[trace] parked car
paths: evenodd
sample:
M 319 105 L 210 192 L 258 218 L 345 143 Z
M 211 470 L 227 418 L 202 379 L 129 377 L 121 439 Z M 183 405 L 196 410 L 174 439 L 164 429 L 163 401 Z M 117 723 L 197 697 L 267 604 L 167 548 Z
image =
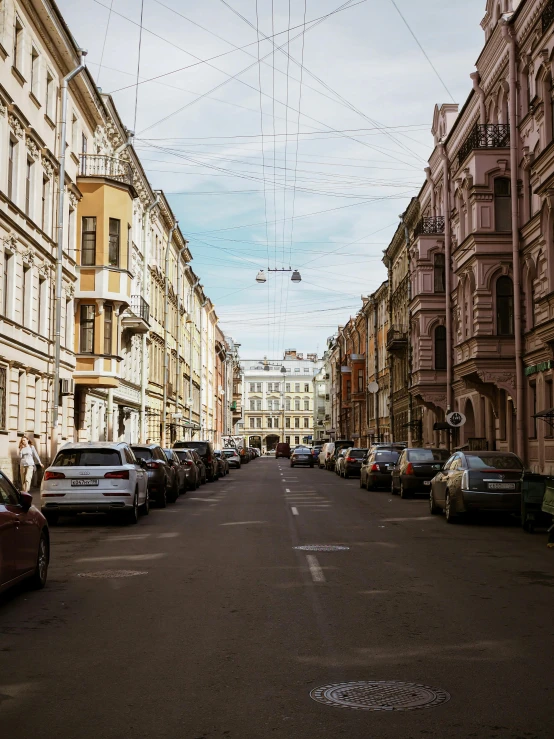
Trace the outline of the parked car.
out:
M 394 450 L 400 452 L 406 448 L 407 448 L 407 444 L 404 442 L 380 442 L 371 444 L 370 451 L 383 450 Z
M 450 456 L 450 452 L 445 449 L 419 448 L 409 448 L 402 451 L 392 472 L 391 479 L 391 490 L 392 494 L 400 493 L 401 498 L 405 498 L 419 492 L 429 493 L 432 478 L 441 470 Z
M 190 449 L 194 449 L 201 458 L 204 463 L 206 470 L 206 479 L 211 482 L 217 480 L 219 477 L 219 470 L 217 462 L 214 455 L 213 444 L 209 441 L 179 441 L 174 443 L 173 448 L 178 449 L 185 448 Z
M 229 465 L 226 457 L 222 453 L 222 452 L 218 450 L 214 452 L 219 465 L 219 472 L 220 476 L 226 476 L 229 472 Z
M 143 461 L 147 474 L 148 496 L 150 501 L 156 502 L 159 507 L 165 508 L 168 502 L 172 502 L 176 500 L 175 487 L 175 470 L 169 465 L 168 460 L 159 444 L 146 444 L 144 445 L 132 445 L 131 448 L 136 458 Z
M 308 465 L 313 468 L 314 464 L 314 460 L 311 451 L 308 447 L 297 446 L 291 455 L 290 460 L 290 466 L 292 467 L 303 464 Z
M 285 442 L 279 442 L 276 447 L 275 455 L 277 459 L 278 458 L 282 457 L 290 459 L 291 453 L 290 445 Z
M 352 475 L 359 476 L 361 468 L 362 461 L 368 452 L 368 448 L 358 448 L 352 447 L 346 449 L 339 457 L 340 463 L 338 472 L 339 476 L 346 478 L 350 477 Z
M 354 444 L 352 440 L 339 439 L 334 442 L 334 449 L 332 454 L 328 461 L 327 469 L 331 470 L 335 470 L 336 466 L 336 462 L 337 458 L 341 451 L 354 446 Z
M 192 454 L 191 450 L 178 450 L 173 450 L 174 454 L 178 457 L 185 472 L 186 486 L 186 490 L 196 490 L 200 485 L 200 472 Z
M 343 460 L 347 449 L 342 449 L 337 451 L 336 455 L 334 455 L 334 470 L 337 475 L 339 475 Z
M 19 492 L 4 473 L 0 473 L 0 593 L 23 579 L 29 579 L 31 586 L 37 589 L 43 588 L 46 583 L 50 556 L 50 539 L 47 519 L 33 504 L 32 494 L 24 492 Z
M 175 488 L 172 492 L 172 496 L 176 500 L 179 495 L 186 492 L 187 487 L 186 482 L 186 473 L 179 457 L 175 454 L 173 450 L 164 448 L 163 451 L 168 461 L 169 466 L 174 469 L 174 482 Z
M 318 458 L 318 467 L 328 469 L 328 462 L 334 450 L 334 442 L 328 442 L 323 445 Z
M 199 480 L 199 484 L 202 485 L 207 482 L 207 472 L 206 467 L 203 460 L 195 449 L 191 449 L 190 452 L 193 458 L 198 470 Z
M 475 511 L 489 511 L 514 513 L 521 514 L 521 483 L 524 469 L 521 461 L 517 455 L 507 452 L 457 452 L 448 459 L 442 470 L 435 475 L 431 482 L 430 501 L 430 510 L 433 515 L 444 509 L 447 522 L 452 523 L 462 519 L 463 515 Z
M 364 487 L 368 490 L 378 487 L 385 487 L 390 490 L 391 482 L 391 472 L 397 461 L 399 456 L 399 452 L 394 450 L 386 449 L 378 449 L 370 452 L 362 461 L 360 476 L 360 488 Z
M 233 467 L 239 469 L 240 469 L 241 465 L 241 459 L 237 449 L 233 449 L 225 448 L 222 453 L 227 460 L 229 467 Z
M 311 451 L 314 458 L 314 464 L 318 464 L 318 460 L 320 452 L 322 448 L 322 445 L 317 445 L 313 447 Z
M 56 523 L 60 515 L 75 514 L 86 512 L 99 512 L 117 514 L 126 522 L 136 525 L 141 507 L 145 514 L 149 512 L 148 479 L 143 463 L 137 459 L 129 446 L 123 442 L 82 442 L 67 444 L 59 450 L 51 466 L 46 469 L 41 486 L 41 510 L 49 523 Z

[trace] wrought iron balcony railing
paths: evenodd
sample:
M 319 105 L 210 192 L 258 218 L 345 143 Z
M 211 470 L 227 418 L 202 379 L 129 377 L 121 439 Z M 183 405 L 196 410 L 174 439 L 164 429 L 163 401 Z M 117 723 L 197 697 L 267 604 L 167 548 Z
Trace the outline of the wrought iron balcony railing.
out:
M 387 333 L 387 348 L 390 350 L 400 349 L 407 345 L 408 339 L 408 331 L 406 327 L 402 326 L 392 326 Z
M 423 217 L 418 224 L 415 230 L 415 235 L 417 236 L 423 234 L 443 234 L 445 227 L 445 216 L 438 216 L 436 217 Z
M 80 154 L 80 175 L 90 177 L 104 177 L 131 185 L 133 184 L 132 171 L 130 163 L 115 157 L 97 154 Z
M 549 27 L 554 21 L 554 0 L 549 0 L 541 16 L 542 30 L 543 35 Z
M 486 149 L 509 148 L 510 144 L 510 129 L 509 124 L 476 124 L 460 148 L 458 154 L 458 168 L 460 166 L 471 151 L 477 149 Z
M 133 313 L 137 316 L 141 318 L 147 323 L 149 323 L 149 304 L 145 301 L 143 297 L 139 295 L 131 296 L 131 302 L 130 306 Z

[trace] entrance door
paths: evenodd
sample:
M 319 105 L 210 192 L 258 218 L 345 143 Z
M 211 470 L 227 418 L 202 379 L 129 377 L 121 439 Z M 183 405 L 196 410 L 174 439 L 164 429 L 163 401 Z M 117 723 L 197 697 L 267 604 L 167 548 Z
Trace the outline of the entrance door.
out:
M 266 451 L 268 452 L 274 450 L 279 442 L 280 438 L 278 435 L 268 435 L 266 438 Z

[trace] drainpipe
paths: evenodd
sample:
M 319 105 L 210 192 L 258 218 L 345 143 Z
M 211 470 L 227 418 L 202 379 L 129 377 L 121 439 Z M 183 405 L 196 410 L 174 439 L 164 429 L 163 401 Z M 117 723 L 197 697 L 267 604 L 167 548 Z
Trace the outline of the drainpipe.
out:
M 519 246 L 518 195 L 517 163 L 518 159 L 517 140 L 517 111 L 516 106 L 517 84 L 516 59 L 516 42 L 513 29 L 509 24 L 512 16 L 503 19 L 502 33 L 509 46 L 509 112 L 510 134 L 510 163 L 512 234 L 512 247 L 514 298 L 514 323 L 515 345 L 516 379 L 516 449 L 518 456 L 523 459 L 525 454 L 524 439 L 524 386 L 522 332 L 521 299 L 521 280 Z
M 194 322 L 192 319 L 192 304 L 194 292 L 196 288 L 200 283 L 200 279 L 197 279 L 195 283 L 190 287 L 189 296 L 190 297 L 189 304 L 189 311 L 188 309 L 190 324 L 190 347 L 189 370 L 189 398 L 190 402 L 189 407 L 189 418 L 191 434 L 191 440 L 193 435 L 192 422 L 193 386 L 193 348 L 194 344 L 193 335 Z M 199 420 L 201 416 L 201 407 L 199 410 Z
M 430 188 L 431 196 L 431 204 L 432 216 L 435 217 L 437 216 L 436 207 L 436 201 L 435 184 L 432 178 L 431 173 L 431 168 L 426 166 L 425 171 L 426 179 L 429 184 Z
M 412 343 L 408 337 L 408 428 L 408 448 L 412 447 L 413 440 L 412 437 L 412 423 L 413 401 L 412 395 L 410 391 L 412 375 Z M 408 274 L 408 283 L 407 287 L 408 293 L 408 324 L 407 328 L 409 337 L 411 330 L 411 301 L 412 297 L 411 280 L 410 240 L 408 228 L 404 219 L 404 213 L 400 217 L 404 230 L 407 252 Z
M 178 220 L 171 227 L 169 232 L 165 256 L 165 279 L 164 302 L 164 365 L 163 388 L 162 428 L 162 447 L 165 448 L 167 439 L 166 429 L 167 409 L 167 395 L 169 375 L 168 335 L 169 292 L 169 255 L 174 233 L 178 226 Z
M 453 349 L 452 326 L 451 289 L 451 231 L 450 210 L 449 165 L 445 144 L 441 142 L 439 145 L 443 166 L 444 194 L 445 228 L 444 234 L 445 240 L 445 297 L 446 309 L 445 307 L 446 318 L 445 322 L 446 326 L 446 398 L 447 414 L 452 408 L 452 361 Z
M 59 440 L 58 436 L 59 418 L 60 384 L 61 338 L 62 289 L 63 281 L 64 206 L 65 194 L 65 171 L 67 124 L 68 86 L 70 81 L 85 69 L 84 58 L 88 52 L 79 48 L 79 65 L 63 78 L 61 86 L 61 111 L 59 185 L 57 219 L 57 245 L 55 291 L 55 319 L 53 393 L 53 404 L 51 438 L 51 457 L 53 458 L 57 450 Z
M 201 306 L 200 321 L 200 438 L 203 439 L 204 425 L 204 417 L 202 413 L 202 405 L 203 395 L 205 387 L 203 371 L 204 346 L 203 333 L 204 314 L 203 311 L 209 300 L 205 299 Z M 215 306 L 212 307 L 206 316 L 209 324 L 209 315 L 215 310 Z M 206 412 L 207 414 L 209 409 L 208 404 L 208 397 L 206 397 Z M 208 373 L 208 362 L 206 368 L 206 380 Z M 209 331 L 208 326 L 206 331 Z
M 179 402 L 180 372 L 180 360 L 181 338 L 181 316 L 180 312 L 181 300 L 181 260 L 183 251 L 186 249 L 188 243 L 185 239 L 183 245 L 179 251 L 177 261 L 177 312 L 176 363 L 176 375 L 175 379 L 176 395 L 176 409 L 179 413 Z
M 378 389 L 375 395 L 375 405 L 376 431 L 377 442 L 380 442 L 380 429 L 379 400 L 379 348 L 378 325 L 378 302 L 374 300 L 374 322 L 375 362 L 375 381 L 378 385 Z
M 143 333 L 142 338 L 141 395 L 141 409 L 140 414 L 141 422 L 141 431 L 140 435 L 142 444 L 146 442 L 147 435 L 146 424 L 146 392 L 148 380 L 147 371 L 147 333 Z M 147 228 L 150 212 L 159 204 L 159 195 L 156 195 L 155 201 L 144 210 L 142 220 L 142 236 L 143 244 L 142 248 L 143 262 L 142 294 L 146 297 L 148 282 L 148 267 L 149 261 L 147 253 L 148 242 L 147 235 Z
M 473 88 L 476 93 L 479 97 L 479 102 L 480 122 L 482 125 L 486 124 L 485 92 L 480 85 L 481 80 L 479 72 L 476 71 L 470 74 L 473 84 Z

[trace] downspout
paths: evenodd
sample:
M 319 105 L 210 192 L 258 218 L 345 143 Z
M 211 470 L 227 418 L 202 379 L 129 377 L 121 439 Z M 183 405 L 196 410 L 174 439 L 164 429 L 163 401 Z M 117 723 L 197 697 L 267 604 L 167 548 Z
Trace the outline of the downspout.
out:
M 192 319 L 192 302 L 195 289 L 200 284 L 200 280 L 198 278 L 195 283 L 191 285 L 189 293 L 190 298 L 189 305 L 189 311 L 188 309 L 190 324 L 190 347 L 189 370 L 189 421 L 191 433 L 191 440 L 193 435 L 192 422 L 193 388 L 193 349 L 194 345 L 193 334 L 194 322 Z M 201 413 L 201 407 L 199 413 L 199 420 Z
M 516 42 L 513 29 L 509 24 L 511 17 L 503 20 L 502 32 L 509 45 L 509 112 L 510 134 L 510 163 L 512 234 L 512 249 L 514 296 L 514 323 L 515 345 L 516 379 L 516 448 L 518 456 L 523 459 L 525 454 L 524 439 L 524 388 L 522 330 L 521 301 L 521 282 L 519 244 L 518 193 L 517 162 L 518 155 L 517 144 L 517 111 L 516 107 L 517 83 L 516 58 Z
M 450 209 L 449 168 L 449 164 L 445 144 L 440 142 L 440 153 L 443 164 L 444 196 L 444 206 L 445 226 L 444 230 L 445 246 L 445 311 L 446 317 L 445 321 L 446 335 L 446 411 L 448 414 L 452 408 L 452 356 L 453 354 L 451 293 L 451 232 Z
M 431 167 L 426 167 L 425 170 L 426 180 L 430 186 L 431 200 L 431 204 L 432 216 L 435 217 L 437 216 L 436 207 L 436 201 L 435 184 L 432 178 L 431 171 Z
M 485 92 L 480 85 L 481 78 L 479 72 L 477 71 L 470 74 L 473 84 L 473 89 L 479 97 L 479 104 L 480 122 L 482 125 L 486 124 Z
M 387 349 L 389 376 L 389 407 L 390 435 L 391 442 L 395 440 L 394 435 L 394 391 L 393 374 L 394 364 L 393 355 L 391 351 Z M 389 330 L 393 328 L 392 317 L 392 262 L 385 254 L 384 262 L 387 267 L 388 287 L 388 303 L 387 307 L 388 313 L 388 319 Z
M 183 251 L 186 249 L 188 241 L 184 240 L 184 242 L 178 253 L 177 264 L 177 316 L 176 357 L 176 375 L 175 379 L 176 395 L 176 411 L 179 412 L 179 391 L 181 383 L 180 382 L 180 361 L 181 339 L 181 313 L 180 309 L 182 304 L 181 301 L 181 260 Z
M 61 84 L 61 115 L 59 181 L 57 224 L 57 244 L 55 290 L 55 322 L 53 382 L 53 401 L 51 439 L 51 458 L 53 459 L 57 450 L 59 440 L 58 436 L 59 418 L 60 384 L 61 338 L 62 289 L 63 285 L 63 259 L 64 225 L 65 177 L 66 144 L 67 130 L 68 83 L 85 69 L 84 58 L 88 52 L 79 48 L 79 65 L 64 77 Z
M 404 230 L 407 252 L 408 277 L 407 292 L 408 324 L 407 328 L 408 334 L 408 443 L 408 447 L 411 448 L 413 443 L 412 434 L 412 423 L 413 401 L 411 392 L 412 368 L 412 342 L 410 341 L 411 323 L 411 301 L 412 297 L 411 274 L 410 243 L 409 231 L 404 219 L 404 213 L 400 217 Z
M 141 442 L 145 443 L 147 438 L 146 423 L 146 393 L 148 380 L 147 369 L 147 333 L 143 333 L 142 338 L 141 395 L 140 394 L 141 402 Z M 148 243 L 147 234 L 147 227 L 150 213 L 159 204 L 159 195 L 156 195 L 155 201 L 143 211 L 143 217 L 142 230 L 143 246 L 142 250 L 143 258 L 143 268 L 142 291 L 143 296 L 147 296 L 147 288 L 149 280 L 148 271 L 148 266 L 149 262 L 147 252 Z
M 375 353 L 375 381 L 378 386 L 378 388 L 375 394 L 375 402 L 376 434 L 376 441 L 379 442 L 380 438 L 379 391 L 379 347 L 378 324 L 378 302 L 374 300 L 374 331 Z
M 178 226 L 178 220 L 171 227 L 169 232 L 165 256 L 165 279 L 164 302 L 164 360 L 163 393 L 162 424 L 161 446 L 165 449 L 167 437 L 166 429 L 167 411 L 167 395 L 169 375 L 168 335 L 169 292 L 169 255 L 174 233 Z

